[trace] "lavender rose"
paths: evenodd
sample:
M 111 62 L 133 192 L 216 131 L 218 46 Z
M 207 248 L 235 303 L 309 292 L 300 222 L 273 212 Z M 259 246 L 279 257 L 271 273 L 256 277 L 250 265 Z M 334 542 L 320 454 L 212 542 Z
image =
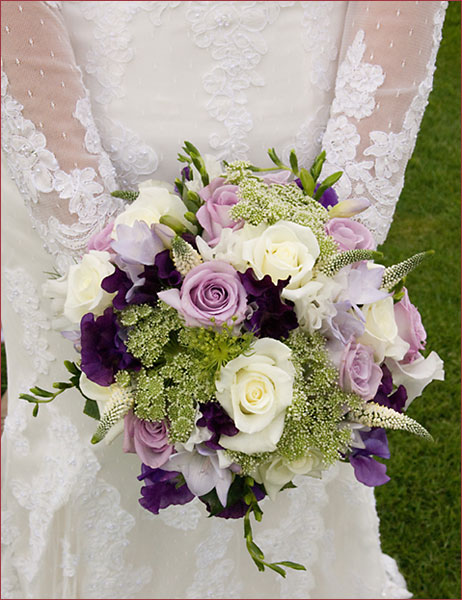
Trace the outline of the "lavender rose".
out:
M 220 326 L 226 323 L 231 324 L 243 322 L 247 308 L 246 292 L 235 269 L 230 265 L 222 261 L 211 261 L 198 265 L 189 271 L 184 280 L 180 291 L 173 289 L 158 293 L 159 298 L 173 307 L 183 315 L 187 326 L 208 326 L 212 325 Z
M 409 364 L 419 357 L 419 350 L 424 349 L 426 340 L 426 332 L 422 323 L 420 314 L 417 308 L 410 302 L 407 289 L 404 287 L 405 291 L 402 300 L 394 305 L 394 312 L 396 323 L 398 327 L 398 335 L 408 343 L 410 347 L 402 361 Z
M 230 208 L 236 204 L 239 200 L 237 194 L 238 186 L 234 185 L 226 184 L 224 178 L 218 177 L 198 193 L 205 202 L 199 209 L 196 214 L 198 220 L 204 229 L 203 237 L 211 247 L 215 246 L 218 242 L 223 228 L 239 229 L 244 225 L 242 221 L 237 222 L 231 219 L 229 215 Z
M 348 218 L 332 218 L 326 225 L 326 231 L 328 235 L 332 236 L 337 243 L 341 251 L 357 249 L 376 249 L 376 244 L 370 231 L 365 226 L 360 223 Z
M 129 453 L 136 453 L 145 465 L 155 469 L 160 467 L 165 464 L 172 453 L 174 449 L 172 445 L 168 443 L 168 434 L 165 422 L 151 422 L 137 418 L 131 410 L 125 417 L 124 422 L 124 436 L 123 451 Z
M 371 400 L 376 394 L 382 378 L 382 371 L 378 365 L 374 363 L 372 348 L 355 342 L 351 338 L 344 350 L 341 360 L 339 372 L 339 383 L 341 388 L 347 392 L 352 392 L 360 396 L 365 400 Z

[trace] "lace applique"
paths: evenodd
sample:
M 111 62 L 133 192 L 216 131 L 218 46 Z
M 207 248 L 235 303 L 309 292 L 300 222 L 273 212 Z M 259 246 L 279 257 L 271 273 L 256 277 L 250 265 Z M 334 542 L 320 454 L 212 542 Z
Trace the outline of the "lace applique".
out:
M 267 53 L 268 47 L 262 33 L 266 26 L 273 23 L 278 16 L 281 6 L 291 6 L 292 2 L 200 2 L 190 4 L 186 12 L 187 19 L 189 20 L 194 41 L 198 47 L 208 49 L 212 57 L 218 63 L 203 76 L 204 90 L 211 96 L 207 106 L 210 116 L 224 125 L 226 133 L 214 133 L 209 138 L 209 142 L 219 158 L 231 159 L 246 158 L 249 148 L 245 138 L 254 125 L 250 112 L 246 107 L 247 99 L 245 91 L 252 86 L 264 86 L 264 80 L 256 69 L 263 55 Z
M 68 173 L 61 170 L 55 157 L 46 147 L 46 139 L 43 133 L 37 131 L 34 124 L 22 115 L 23 106 L 7 94 L 8 78 L 2 71 L 2 147 L 5 153 L 9 171 L 25 201 L 34 227 L 44 242 L 45 247 L 56 259 L 57 268 L 63 273 L 85 249 L 89 238 L 122 206 L 121 200 L 111 197 L 96 179 L 101 179 L 108 189 L 115 189 L 112 167 L 107 158 L 100 154 L 100 167 L 99 176 L 93 168 L 89 167 L 82 170 L 77 168 Z M 69 213 L 77 215 L 78 221 L 71 224 L 62 223 L 56 216 L 43 217 L 40 200 L 41 194 L 53 194 L 57 190 L 60 198 L 69 200 Z M 89 152 L 101 153 L 101 147 L 96 138 L 97 132 L 91 115 L 88 97 L 78 100 L 74 115 L 87 129 L 85 140 Z M 42 199 L 47 202 L 47 195 Z
M 354 40 L 347 52 L 344 60 L 338 70 L 336 82 L 336 94 L 332 108 L 333 114 L 342 113 L 358 120 L 371 115 L 375 107 L 375 100 L 374 95 L 376 91 L 384 82 L 385 76 L 380 65 L 362 62 L 366 47 L 364 40 L 365 34 L 361 29 L 356 35 Z
M 71 545 L 69 540 L 64 537 L 61 541 L 62 554 L 61 565 L 60 564 L 64 577 L 74 577 L 76 573 L 76 569 L 78 565 L 79 559 L 78 554 L 71 553 L 70 549 Z
M 313 54 L 313 68 L 310 74 L 311 83 L 320 89 L 326 91 L 330 90 L 333 79 L 332 72 L 338 53 L 338 48 L 330 33 L 331 26 L 330 17 L 335 8 L 332 2 L 317 1 L 315 2 L 300 2 L 303 9 L 303 15 L 302 24 L 305 30 L 303 37 L 303 45 L 306 51 Z

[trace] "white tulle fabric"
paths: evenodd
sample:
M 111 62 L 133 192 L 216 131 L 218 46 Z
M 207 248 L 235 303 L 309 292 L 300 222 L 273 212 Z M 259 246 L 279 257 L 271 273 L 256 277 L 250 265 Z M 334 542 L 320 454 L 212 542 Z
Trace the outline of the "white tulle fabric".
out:
M 264 163 L 267 148 L 274 145 L 286 156 L 293 146 L 306 166 L 323 146 L 328 154 L 324 173 L 345 170 L 339 185 L 341 197 L 366 196 L 372 205 L 361 217 L 381 243 L 387 234 L 431 86 L 445 8 L 442 2 L 2 2 L 2 223 L 4 326 L 7 347 L 10 405 L 3 438 L 3 598 L 410 598 L 393 560 L 381 553 L 373 492 L 355 481 L 350 465 L 336 465 L 320 480 L 301 478 L 297 489 L 282 493 L 275 503 L 264 501 L 265 521 L 255 530 L 270 559 L 292 559 L 307 565 L 307 572 L 291 572 L 286 581 L 272 573 L 258 574 L 245 552 L 240 523 L 205 518 L 201 503 L 169 508 L 156 518 L 138 506 L 138 457 L 122 454 L 120 438 L 109 446 L 90 447 L 94 424 L 81 413 L 81 399 L 71 393 L 41 411 L 37 420 L 18 395 L 36 383 L 45 387 L 65 376 L 62 359 L 70 356 L 70 345 L 54 330 L 49 306 L 41 299 L 40 288 L 51 270 L 61 272 L 84 251 L 88 238 L 121 209 L 109 192 L 117 188 L 132 188 L 146 178 L 170 180 L 178 173 L 175 157 L 184 138 L 193 141 L 203 152 Z

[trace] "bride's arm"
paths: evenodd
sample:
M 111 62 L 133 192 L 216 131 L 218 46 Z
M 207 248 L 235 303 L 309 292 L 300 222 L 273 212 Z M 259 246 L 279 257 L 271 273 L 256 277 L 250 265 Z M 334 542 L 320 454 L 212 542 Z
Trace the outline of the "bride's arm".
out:
M 88 240 L 93 233 L 102 227 L 119 206 L 119 201 L 109 195 L 116 187 L 113 168 L 101 145 L 99 136 L 93 120 L 89 98 L 76 62 L 58 2 L 23 2 L 9 1 L 1 3 L 2 21 L 2 146 L 9 170 L 29 209 L 35 226 L 47 249 L 55 256 L 57 267 L 63 272 L 67 264 L 84 251 Z
M 323 141 L 327 156 L 324 174 L 343 169 L 344 173 L 337 186 L 341 199 L 352 197 L 366 197 L 372 205 L 357 217 L 372 230 L 378 243 L 385 240 L 404 181 L 405 168 L 412 153 L 432 83 L 446 5 L 445 2 L 378 1 L 364 2 L 349 2 L 336 81 L 335 97 Z

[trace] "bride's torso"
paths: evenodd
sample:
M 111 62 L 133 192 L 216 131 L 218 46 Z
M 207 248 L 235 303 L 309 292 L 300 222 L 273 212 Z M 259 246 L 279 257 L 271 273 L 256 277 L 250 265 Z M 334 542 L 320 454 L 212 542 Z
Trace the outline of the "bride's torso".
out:
M 205 153 L 213 153 L 225 159 L 248 158 L 260 163 L 266 160 L 266 150 L 272 145 L 283 155 L 294 146 L 303 162 L 311 161 L 318 151 L 334 94 L 334 82 L 347 2 L 73 2 L 62 2 L 63 15 L 69 30 L 77 61 L 89 90 L 93 113 L 101 135 L 103 144 L 115 167 L 119 186 L 132 187 L 140 180 L 153 177 L 171 180 L 179 170 L 175 158 L 185 139 L 190 140 Z

